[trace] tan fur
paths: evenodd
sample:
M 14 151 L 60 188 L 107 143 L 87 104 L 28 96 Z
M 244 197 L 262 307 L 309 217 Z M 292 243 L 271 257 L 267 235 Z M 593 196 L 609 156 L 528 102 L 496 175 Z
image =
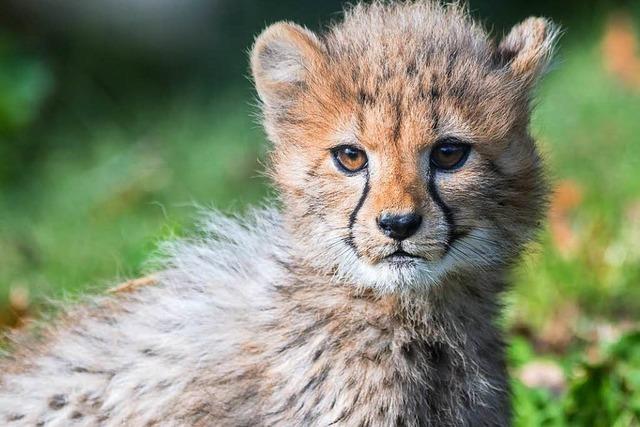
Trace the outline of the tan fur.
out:
M 124 293 L 133 292 L 137 290 L 141 287 L 157 284 L 157 280 L 151 276 L 147 276 L 141 278 L 133 279 L 126 281 L 115 286 L 109 289 L 108 292 L 116 294 L 119 293 Z
M 547 192 L 540 159 L 528 130 L 532 92 L 551 55 L 557 32 L 548 20 L 530 17 L 497 43 L 458 6 L 426 1 L 359 4 L 346 11 L 344 19 L 319 35 L 292 23 L 276 23 L 258 36 L 250 59 L 268 138 L 273 142 L 270 172 L 281 195 L 282 211 L 262 210 L 241 222 L 214 214 L 203 220 L 201 237 L 167 244 L 164 262 L 149 280 L 132 281 L 116 288 L 116 294 L 79 307 L 46 333 L 43 345 L 0 363 L 0 419 L 14 425 L 236 425 L 491 426 L 511 423 L 502 334 L 495 324 L 508 271 L 542 218 Z M 453 171 L 438 170 L 430 160 L 435 146 L 453 138 L 471 147 L 466 164 Z M 418 213 L 423 221 L 414 234 L 401 241 L 386 236 L 377 222 L 382 214 Z M 365 151 L 368 159 L 366 168 L 350 174 L 339 168 L 332 151 L 346 145 Z M 401 248 L 413 257 L 398 263 L 390 255 Z

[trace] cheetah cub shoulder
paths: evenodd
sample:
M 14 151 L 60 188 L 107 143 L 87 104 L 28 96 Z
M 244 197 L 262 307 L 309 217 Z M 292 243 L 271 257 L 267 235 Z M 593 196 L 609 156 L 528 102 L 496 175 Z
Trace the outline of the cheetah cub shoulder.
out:
M 510 425 L 509 393 L 501 331 L 494 325 L 507 272 L 543 217 L 547 190 L 536 146 L 528 130 L 531 94 L 551 55 L 558 30 L 545 18 L 528 18 L 497 43 L 459 6 L 426 1 L 359 4 L 346 11 L 343 19 L 319 35 L 289 22 L 271 25 L 257 38 L 251 56 L 251 67 L 272 149 L 270 172 L 281 197 L 281 207 L 255 211 L 242 221 L 213 215 L 204 220 L 199 238 L 168 243 L 163 266 L 153 273 L 153 284 L 98 298 L 71 310 L 37 339 L 23 339 L 10 356 L 0 362 L 0 425 L 204 425 L 359 425 L 382 426 Z

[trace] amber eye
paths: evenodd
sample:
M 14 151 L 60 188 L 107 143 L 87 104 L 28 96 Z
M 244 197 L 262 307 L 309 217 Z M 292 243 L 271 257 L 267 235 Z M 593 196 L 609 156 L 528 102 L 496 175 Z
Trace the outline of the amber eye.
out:
M 367 166 L 367 156 L 364 151 L 352 146 L 340 146 L 332 149 L 333 156 L 339 168 L 348 173 L 352 173 L 357 172 L 363 169 Z
M 467 160 L 470 150 L 470 145 L 458 142 L 444 142 L 436 145 L 432 150 L 430 160 L 435 167 L 441 170 L 453 170 L 462 166 Z

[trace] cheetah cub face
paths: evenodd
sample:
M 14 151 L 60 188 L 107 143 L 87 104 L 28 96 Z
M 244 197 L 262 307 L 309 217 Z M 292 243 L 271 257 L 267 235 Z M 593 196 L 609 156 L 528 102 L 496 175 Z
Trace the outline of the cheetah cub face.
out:
M 303 261 L 337 279 L 384 293 L 431 287 L 448 275 L 496 268 L 511 262 L 535 229 L 543 211 L 546 192 L 539 157 L 528 131 L 531 91 L 548 61 L 557 32 L 546 19 L 531 18 L 518 25 L 497 44 L 457 6 L 440 7 L 426 1 L 408 4 L 357 6 L 346 13 L 344 20 L 320 36 L 292 23 L 278 23 L 266 29 L 257 39 L 252 54 L 252 71 L 263 109 L 265 128 L 274 145 L 272 155 L 272 174 L 283 199 L 287 227 L 297 243 Z

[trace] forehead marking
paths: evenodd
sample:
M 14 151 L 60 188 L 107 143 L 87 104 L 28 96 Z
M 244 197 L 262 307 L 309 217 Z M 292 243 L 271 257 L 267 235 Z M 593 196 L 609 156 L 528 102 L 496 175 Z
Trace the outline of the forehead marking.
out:
M 437 132 L 439 125 L 440 120 L 437 105 L 440 99 L 440 91 L 438 86 L 435 72 L 432 72 L 430 80 L 430 87 L 429 96 L 431 103 L 432 129 L 435 132 Z
M 459 62 L 460 53 L 458 49 L 453 49 L 448 53 L 442 74 L 438 73 L 436 70 L 421 63 L 427 69 L 423 73 L 418 68 L 417 57 L 412 58 L 404 69 L 405 75 L 423 81 L 417 84 L 417 102 L 427 102 L 431 119 L 431 129 L 437 134 L 442 126 L 439 107 L 444 91 L 448 94 L 452 94 L 458 101 L 462 98 L 468 84 L 464 79 L 452 85 L 454 71 Z M 380 97 L 384 96 L 389 104 L 389 109 L 392 120 L 391 127 L 391 137 L 394 142 L 401 138 L 403 115 L 405 114 L 403 101 L 404 94 L 400 92 L 384 95 L 380 93 L 387 82 L 384 78 L 385 73 L 389 72 L 388 64 L 382 64 L 382 71 L 374 81 L 374 87 L 367 89 L 361 85 L 354 93 L 359 108 L 356 114 L 356 121 L 359 132 L 364 132 L 366 125 L 366 109 L 374 107 L 380 101 Z M 360 80 L 358 73 L 355 66 L 351 71 L 351 78 Z
M 447 81 L 449 82 L 451 79 L 455 63 L 456 63 L 458 54 L 458 49 L 456 48 L 452 50 L 449 53 L 447 61 L 446 72 Z
M 402 121 L 402 114 L 403 116 L 401 94 L 397 93 L 394 98 L 393 96 L 391 101 L 394 115 L 394 121 L 392 129 L 392 139 L 395 143 L 399 140 L 400 136 Z

